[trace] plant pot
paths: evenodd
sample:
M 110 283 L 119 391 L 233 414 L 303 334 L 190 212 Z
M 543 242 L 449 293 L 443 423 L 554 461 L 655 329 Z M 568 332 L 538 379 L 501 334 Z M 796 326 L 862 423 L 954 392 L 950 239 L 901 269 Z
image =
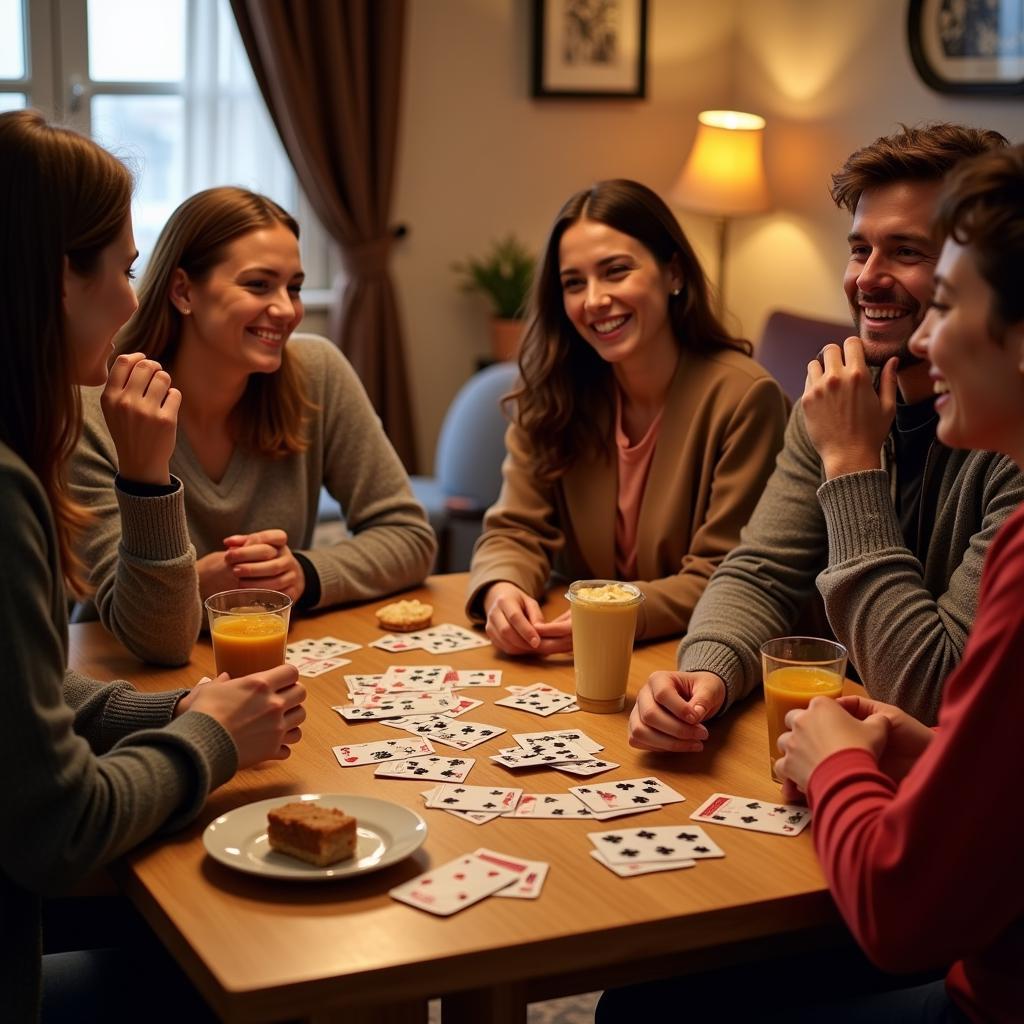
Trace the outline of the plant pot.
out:
M 491 321 L 491 341 L 493 358 L 497 361 L 509 361 L 517 358 L 524 328 L 524 321 L 517 319 L 506 319 L 494 317 Z

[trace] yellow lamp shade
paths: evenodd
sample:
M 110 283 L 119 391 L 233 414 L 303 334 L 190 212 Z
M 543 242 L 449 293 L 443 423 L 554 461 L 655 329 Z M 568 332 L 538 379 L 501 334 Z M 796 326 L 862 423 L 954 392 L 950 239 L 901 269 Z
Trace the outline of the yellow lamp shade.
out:
M 765 120 L 756 115 L 732 111 L 705 111 L 698 116 L 698 130 L 692 150 L 671 194 L 687 209 L 723 217 L 729 217 L 759 213 L 769 208 L 769 197 L 764 173 L 762 147 Z

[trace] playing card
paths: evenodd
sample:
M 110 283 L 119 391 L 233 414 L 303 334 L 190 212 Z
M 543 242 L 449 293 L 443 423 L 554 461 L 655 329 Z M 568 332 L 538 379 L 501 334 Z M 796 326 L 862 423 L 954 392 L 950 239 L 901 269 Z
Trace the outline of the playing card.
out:
M 631 863 L 619 864 L 611 863 L 604 858 L 600 850 L 593 850 L 589 852 L 593 859 L 620 877 L 626 878 L 645 874 L 691 868 L 696 866 L 696 861 L 692 859 L 658 863 Z
M 371 691 L 377 688 L 380 684 L 383 678 L 383 674 L 347 674 L 343 677 L 350 693 L 358 691 Z
M 589 753 L 567 741 L 557 741 L 545 744 L 539 744 L 530 749 L 517 748 L 507 748 L 490 759 L 509 769 L 552 765 L 558 763 L 585 761 L 589 759 Z
M 502 674 L 502 670 L 456 670 L 457 681 L 452 684 L 454 690 L 478 687 L 496 687 L 500 685 Z
M 546 819 L 561 820 L 594 819 L 594 814 L 578 798 L 568 793 L 541 793 L 533 794 L 523 793 L 512 816 L 516 818 Z
M 332 708 L 344 718 L 351 721 L 372 720 L 407 716 L 438 715 L 456 705 L 457 701 L 450 691 L 437 693 L 380 695 L 371 693 L 361 705 L 336 706 Z M 450 725 L 455 725 L 450 720 L 444 719 Z
M 524 860 L 483 848 L 475 850 L 474 855 L 490 863 L 511 867 L 524 863 L 525 869 L 516 881 L 495 893 L 496 897 L 527 899 L 534 899 L 539 897 L 549 869 L 549 864 L 545 862 Z
M 471 698 L 459 697 L 456 693 L 457 704 L 451 709 L 443 713 L 444 716 L 450 718 L 456 718 L 482 705 L 483 701 Z
M 507 861 L 499 863 L 498 859 L 486 859 L 467 854 L 388 891 L 391 898 L 440 916 L 448 916 L 483 899 L 514 881 L 527 869 L 526 862 Z
M 341 667 L 350 663 L 350 659 L 340 658 L 324 658 L 324 659 L 309 661 L 298 667 L 300 675 L 306 677 L 315 677 Z
M 620 767 L 619 763 L 609 762 L 598 758 L 576 763 L 565 763 L 553 765 L 554 769 L 574 776 L 583 777 L 591 776 Z
M 398 653 L 407 651 L 420 649 L 419 644 L 415 641 L 410 639 L 411 634 L 400 635 L 394 634 L 385 634 L 385 635 L 371 642 L 369 646 L 384 650 L 391 653 Z
M 455 810 L 477 811 L 504 814 L 514 810 L 522 794 L 522 789 L 456 784 L 443 784 L 435 789 L 427 801 L 427 807 Z
M 392 693 L 399 692 L 422 692 L 451 687 L 455 680 L 453 668 L 445 665 L 393 665 L 386 670 L 380 684 L 384 692 Z M 445 679 L 449 673 L 453 673 L 451 679 Z
M 326 636 L 310 641 L 313 646 L 306 651 L 315 658 L 329 658 L 338 657 L 356 650 L 360 649 L 362 645 L 330 636 Z M 304 643 L 302 640 L 297 643 Z
M 580 797 L 587 806 L 596 811 L 619 810 L 629 807 L 640 807 L 652 804 L 666 804 L 685 801 L 685 797 L 673 790 L 656 778 L 647 778 L 615 781 L 585 786 L 570 787 L 570 791 Z
M 795 805 L 779 804 L 719 793 L 715 793 L 698 808 L 690 817 L 695 820 L 773 834 L 790 836 L 798 834 L 807 826 L 811 819 L 811 812 L 809 808 Z
M 546 688 L 542 689 L 531 687 L 495 702 L 495 705 L 517 709 L 544 717 L 554 714 L 574 702 L 574 695 Z
M 490 642 L 484 636 L 471 630 L 452 624 L 441 624 L 426 630 L 419 631 L 416 635 L 422 649 L 435 653 L 454 652 L 488 646 Z
M 446 813 L 460 819 L 465 820 L 477 826 L 485 824 L 501 816 L 499 812 L 486 812 L 464 811 L 448 809 L 444 809 Z M 438 787 L 436 787 L 420 792 L 425 801 L 429 800 Z
M 718 858 L 726 856 L 701 827 L 683 824 L 588 833 L 588 837 L 596 849 L 600 850 L 604 860 L 611 864 L 634 863 L 654 863 L 707 858 Z
M 433 753 L 433 746 L 429 741 L 419 738 L 413 738 L 409 740 L 386 740 L 360 744 L 335 746 L 331 748 L 341 766 L 348 767 L 415 757 L 421 755 Z
M 513 738 L 521 746 L 528 749 L 537 743 L 552 742 L 556 740 L 563 740 L 573 743 L 589 752 L 596 752 L 602 750 L 603 746 L 592 739 L 580 730 L 571 730 L 567 729 L 526 733 L 513 734 Z
M 413 756 L 383 764 L 374 772 L 375 777 L 400 778 L 407 778 L 454 783 L 460 783 L 464 781 L 475 763 L 475 758 L 450 758 L 434 755 L 432 756 Z
M 503 734 L 506 730 L 502 727 L 458 719 L 454 720 L 439 715 L 411 723 L 403 727 L 408 732 L 428 738 L 433 742 L 465 750 Z

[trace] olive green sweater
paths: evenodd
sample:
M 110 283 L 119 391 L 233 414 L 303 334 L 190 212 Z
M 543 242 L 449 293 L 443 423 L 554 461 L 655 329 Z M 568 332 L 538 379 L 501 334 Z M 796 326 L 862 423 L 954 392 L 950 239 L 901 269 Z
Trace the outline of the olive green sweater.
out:
M 52 511 L 38 479 L 15 453 L 0 443 L 0 566 L 0 662 L 4 679 L 0 725 L 0 823 L 0 1017 L 11 1022 L 31 1021 L 37 1015 L 40 958 L 39 895 L 60 892 L 160 829 L 178 827 L 198 814 L 210 790 L 230 778 L 238 764 L 233 739 L 213 718 L 193 711 L 172 720 L 174 708 L 183 691 L 141 695 L 124 680 L 103 684 L 67 670 L 66 601 Z
M 209 479 L 180 428 L 169 468 L 184 486 L 163 497 L 137 497 L 115 486 L 118 457 L 100 408 L 101 388 L 82 389 L 85 429 L 71 468 L 74 496 L 97 515 L 79 550 L 95 590 L 95 605 L 105 626 L 138 657 L 161 665 L 187 662 L 203 621 L 195 559 L 222 549 L 224 537 L 270 528 L 284 529 L 293 551 L 300 551 L 318 573 L 320 589 L 319 607 L 370 599 L 420 583 L 430 571 L 437 543 L 424 511 L 412 495 L 407 476 L 350 364 L 334 346 L 320 337 L 295 335 L 287 349 L 306 377 L 309 397 L 318 407 L 310 422 L 307 451 L 276 460 L 237 447 L 221 480 Z M 351 535 L 328 547 L 311 548 L 322 485 L 340 502 Z
M 993 537 L 1024 496 L 1024 478 L 1011 459 L 991 452 L 948 450 L 937 487 L 924 487 L 922 493 L 939 495 L 924 566 L 907 548 L 892 497 L 899 467 L 883 455 L 880 469 L 841 476 L 826 482 L 820 459 L 806 432 L 801 403 L 794 408 L 777 465 L 737 546 L 716 571 L 691 617 L 690 628 L 679 649 L 679 666 L 686 671 L 708 670 L 722 676 L 728 689 L 725 707 L 752 691 L 761 682 L 759 647 L 766 640 L 791 633 L 816 584 L 835 637 L 849 649 L 851 659 L 872 697 L 899 706 L 929 725 L 935 722 L 945 679 L 959 662 L 976 612 L 983 561 Z

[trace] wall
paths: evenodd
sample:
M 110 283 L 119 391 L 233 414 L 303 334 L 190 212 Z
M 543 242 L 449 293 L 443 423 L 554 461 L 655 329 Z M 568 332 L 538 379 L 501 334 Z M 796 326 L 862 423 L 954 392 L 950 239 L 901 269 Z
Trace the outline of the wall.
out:
M 766 116 L 766 167 L 776 206 L 771 214 L 732 223 L 726 294 L 735 331 L 756 340 L 770 309 L 781 308 L 847 320 L 840 284 L 845 258 L 846 215 L 835 209 L 826 193 L 830 174 L 854 148 L 892 130 L 898 121 L 957 120 L 996 128 L 1017 141 L 1024 135 L 1023 98 L 950 97 L 930 91 L 917 77 L 906 47 L 906 0 L 650 0 L 648 99 L 637 102 L 531 100 L 529 96 L 530 0 L 410 0 L 395 219 L 408 225 L 411 234 L 396 248 L 393 264 L 405 330 L 421 468 L 429 472 L 437 433 L 449 401 L 488 350 L 487 308 L 481 297 L 461 292 L 449 266 L 511 230 L 538 249 L 558 207 L 571 192 L 600 177 L 633 176 L 666 195 L 689 150 L 700 109 L 730 105 Z M 677 211 L 706 267 L 714 268 L 715 242 L 710 219 Z
M 815 0 L 738 0 L 734 104 L 766 116 L 766 171 L 777 206 L 772 214 L 735 224 L 731 260 L 727 270 L 730 305 L 749 336 L 757 337 L 770 310 L 780 307 L 848 321 L 847 307 L 841 289 L 849 216 L 835 208 L 828 195 L 829 176 L 854 149 L 896 129 L 899 122 L 954 121 L 999 130 L 1014 142 L 1024 140 L 1024 97 L 966 97 L 933 92 L 917 76 L 906 43 L 906 0 Z
M 410 234 L 395 249 L 393 269 L 400 298 L 422 468 L 429 472 L 437 432 L 450 399 L 488 351 L 488 310 L 482 297 L 460 291 L 450 264 L 484 249 L 491 240 L 512 231 L 538 250 L 558 208 L 571 193 L 599 177 L 635 177 L 665 194 L 678 172 L 693 139 L 697 111 L 720 104 L 731 92 L 736 0 L 650 0 L 648 35 L 648 97 L 646 101 L 533 100 L 529 95 L 531 4 L 525 0 L 410 0 L 399 167 L 393 211 L 395 221 L 408 225 Z M 711 225 L 702 218 L 682 219 L 700 253 L 711 252 Z

